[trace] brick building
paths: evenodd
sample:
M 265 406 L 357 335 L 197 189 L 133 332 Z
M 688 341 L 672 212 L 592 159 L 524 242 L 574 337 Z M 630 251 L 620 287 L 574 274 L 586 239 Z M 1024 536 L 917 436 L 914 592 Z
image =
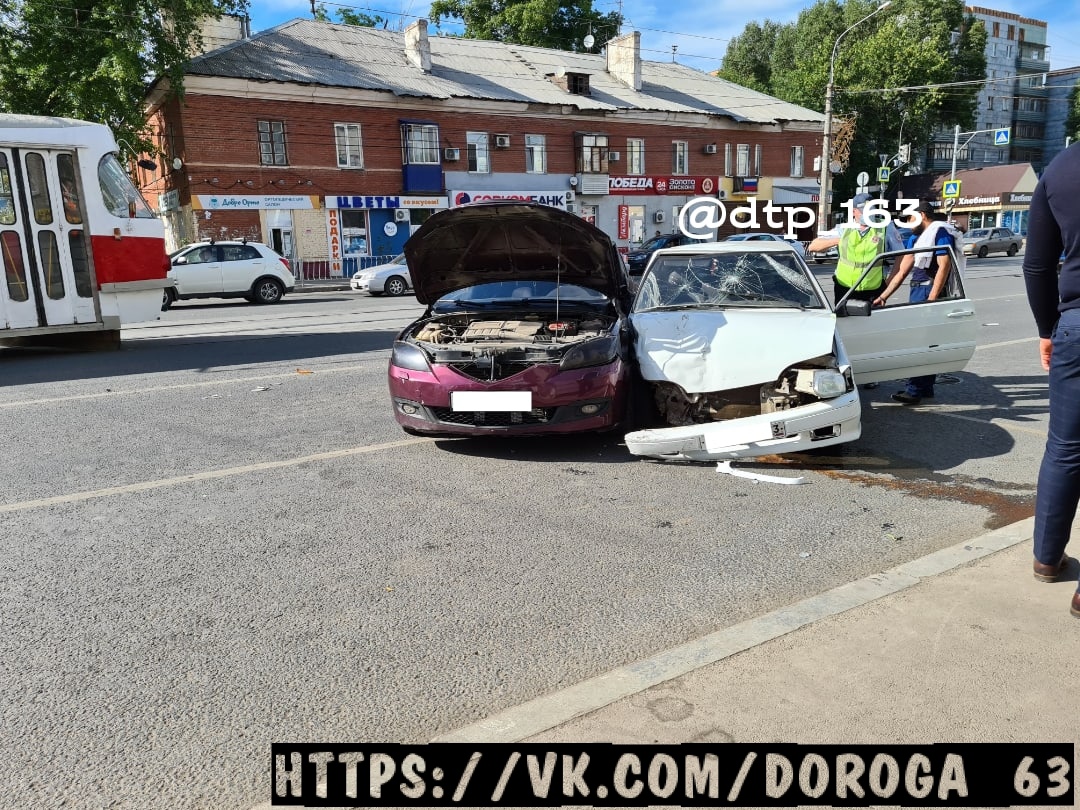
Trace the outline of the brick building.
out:
M 297 19 L 248 38 L 238 23 L 235 42 L 193 59 L 186 70 L 184 100 L 171 99 L 164 79 L 152 87 L 147 99 L 148 119 L 163 159 L 157 172 L 140 177 L 147 198 L 158 201 L 171 247 L 209 237 L 255 239 L 297 258 L 327 261 L 336 275 L 351 257 L 397 254 L 413 229 L 435 210 L 486 198 L 525 197 L 571 210 L 594 222 L 626 249 L 660 231 L 672 231 L 680 205 L 701 194 L 737 203 L 756 195 L 779 206 L 813 206 L 818 195 L 812 156 L 821 152 L 822 115 L 675 63 L 643 61 L 636 31 L 609 42 L 603 54 L 584 54 L 458 38 L 428 37 L 426 20 L 399 32 Z

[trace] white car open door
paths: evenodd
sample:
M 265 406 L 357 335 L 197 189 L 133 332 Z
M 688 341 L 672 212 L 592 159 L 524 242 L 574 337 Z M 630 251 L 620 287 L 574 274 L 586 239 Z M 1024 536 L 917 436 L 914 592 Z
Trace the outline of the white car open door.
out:
M 978 324 L 973 303 L 965 294 L 962 267 L 963 257 L 950 249 L 951 258 L 949 276 L 939 300 L 911 304 L 903 300 L 908 289 L 906 284 L 896 292 L 886 307 L 872 309 L 867 317 L 861 302 L 842 299 L 837 306 L 837 329 L 851 363 L 856 383 L 861 384 L 962 370 L 974 354 Z M 901 256 L 914 250 L 883 254 L 897 265 Z

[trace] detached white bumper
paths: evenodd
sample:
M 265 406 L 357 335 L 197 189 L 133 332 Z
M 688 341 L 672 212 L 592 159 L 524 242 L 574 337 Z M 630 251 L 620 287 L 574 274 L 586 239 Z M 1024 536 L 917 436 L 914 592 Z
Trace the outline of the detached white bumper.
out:
M 784 411 L 710 423 L 631 432 L 624 438 L 631 454 L 651 457 L 703 461 L 752 457 L 801 451 L 857 440 L 861 434 L 861 405 L 857 390 L 835 398 Z

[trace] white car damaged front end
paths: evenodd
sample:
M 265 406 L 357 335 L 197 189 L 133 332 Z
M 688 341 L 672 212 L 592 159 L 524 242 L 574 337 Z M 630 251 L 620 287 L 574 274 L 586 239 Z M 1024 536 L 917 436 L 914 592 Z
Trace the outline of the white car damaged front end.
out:
M 665 293 L 666 268 L 661 269 L 651 290 L 643 287 L 631 316 L 635 351 L 643 387 L 636 406 L 668 426 L 639 430 L 625 436 L 629 452 L 641 456 L 698 461 L 733 459 L 800 451 L 856 440 L 861 434 L 861 405 L 848 358 L 836 331 L 836 318 L 808 273 L 801 278 L 802 261 L 772 257 L 720 257 L 720 267 L 711 278 L 693 267 L 700 257 L 695 257 L 687 268 L 703 285 L 692 303 L 679 303 L 685 294 L 687 270 L 674 273 L 679 286 Z M 682 257 L 668 256 L 670 265 L 688 264 Z

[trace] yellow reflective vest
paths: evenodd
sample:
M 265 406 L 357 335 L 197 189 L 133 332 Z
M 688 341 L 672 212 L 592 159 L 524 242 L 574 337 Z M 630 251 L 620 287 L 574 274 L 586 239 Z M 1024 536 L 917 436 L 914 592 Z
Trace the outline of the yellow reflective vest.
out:
M 838 249 L 838 259 L 835 274 L 836 280 L 846 287 L 852 288 L 866 269 L 878 255 L 886 251 L 886 228 L 869 228 L 864 232 L 857 228 L 845 228 L 842 232 Z M 880 262 L 856 288 L 861 291 L 878 289 L 883 284 L 882 266 Z

